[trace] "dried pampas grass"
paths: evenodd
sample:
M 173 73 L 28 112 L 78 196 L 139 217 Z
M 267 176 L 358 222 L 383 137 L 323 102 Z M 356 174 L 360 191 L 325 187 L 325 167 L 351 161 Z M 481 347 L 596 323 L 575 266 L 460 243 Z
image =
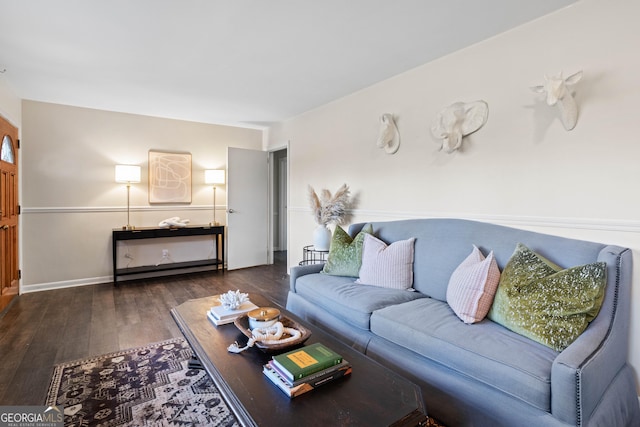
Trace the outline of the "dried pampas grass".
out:
M 321 190 L 319 197 L 312 186 L 308 186 L 310 204 L 314 218 L 317 224 L 325 226 L 332 223 L 338 224 L 342 224 L 346 216 L 350 201 L 350 191 L 348 185 L 344 184 L 332 195 L 330 191 L 326 189 Z

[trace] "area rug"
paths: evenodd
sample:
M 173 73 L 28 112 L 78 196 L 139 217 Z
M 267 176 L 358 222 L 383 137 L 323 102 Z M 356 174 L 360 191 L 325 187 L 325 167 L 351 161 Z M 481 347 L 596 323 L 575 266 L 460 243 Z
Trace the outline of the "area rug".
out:
M 185 339 L 174 339 L 146 346 L 56 365 L 45 405 L 64 405 L 65 427 L 88 427 L 179 426 L 183 427 L 200 426 L 229 427 L 238 425 L 236 419 L 223 400 L 205 370 L 189 368 L 193 353 Z M 427 427 L 445 427 L 434 419 L 428 418 Z
M 238 424 L 233 414 L 222 399 L 217 389 L 204 370 L 189 369 L 188 365 L 193 353 L 184 339 L 173 339 L 138 348 L 56 365 L 45 405 L 64 405 L 65 426 L 99 427 L 124 426 L 234 426 Z

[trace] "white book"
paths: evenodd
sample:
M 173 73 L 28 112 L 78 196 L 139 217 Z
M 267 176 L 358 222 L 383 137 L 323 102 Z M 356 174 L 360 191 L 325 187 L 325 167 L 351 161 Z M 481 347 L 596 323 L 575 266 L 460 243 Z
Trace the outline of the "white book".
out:
M 217 326 L 226 324 L 234 322 L 235 318 L 230 318 L 223 320 L 216 319 L 214 315 L 213 315 L 211 311 L 207 311 L 207 316 L 212 323 Z
M 232 310 L 225 307 L 221 305 L 213 306 L 208 312 L 213 319 L 211 320 L 216 320 L 218 324 L 230 323 L 237 318 L 253 310 L 259 308 L 250 301 L 245 301 L 236 309 Z

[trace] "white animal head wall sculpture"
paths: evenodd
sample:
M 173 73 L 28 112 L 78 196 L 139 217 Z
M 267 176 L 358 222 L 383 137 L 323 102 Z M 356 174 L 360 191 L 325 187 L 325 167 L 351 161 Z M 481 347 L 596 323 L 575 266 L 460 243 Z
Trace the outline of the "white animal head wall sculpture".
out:
M 570 90 L 572 86 L 579 82 L 584 72 L 580 71 L 564 79 L 561 71 L 558 76 L 549 77 L 545 75 L 545 84 L 531 87 L 531 90 L 537 93 L 541 93 L 546 94 L 546 101 L 549 106 L 557 105 L 562 123 L 566 130 L 571 130 L 577 125 L 578 111 L 578 106 Z
M 378 148 L 384 148 L 388 154 L 393 154 L 398 151 L 400 143 L 400 136 L 394 120 L 393 115 L 389 113 L 385 113 L 380 118 L 381 124 L 378 139 L 376 144 Z
M 442 140 L 440 149 L 447 153 L 451 153 L 461 147 L 462 143 L 462 138 L 480 129 L 486 123 L 488 116 L 488 104 L 484 101 L 480 100 L 467 103 L 461 102 L 457 102 L 447 107 L 438 113 L 434 124 L 431 128 L 431 132 L 435 138 Z

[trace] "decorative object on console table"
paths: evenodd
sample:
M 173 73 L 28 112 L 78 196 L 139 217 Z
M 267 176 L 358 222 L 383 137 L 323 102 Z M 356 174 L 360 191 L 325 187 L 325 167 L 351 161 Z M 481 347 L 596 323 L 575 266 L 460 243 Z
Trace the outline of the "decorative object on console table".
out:
M 139 183 L 141 180 L 141 170 L 140 166 L 132 165 L 115 165 L 115 181 L 121 183 L 126 183 L 127 193 L 127 225 L 122 227 L 125 230 L 131 230 L 134 228 L 130 223 L 130 191 L 131 183 Z
M 318 264 L 326 262 L 329 252 L 328 250 L 320 250 L 316 249 L 314 245 L 308 245 L 303 247 L 303 260 L 298 264 L 301 265 Z
M 205 170 L 205 184 L 210 184 L 213 188 L 213 221 L 210 225 L 215 226 L 220 225 L 216 220 L 216 212 L 217 208 L 216 203 L 216 184 L 225 184 L 225 170 Z
M 279 368 L 279 372 L 283 374 L 285 378 L 292 382 L 327 368 L 340 364 L 343 360 L 342 356 L 320 343 L 316 343 L 278 355 L 273 357 L 274 364 Z
M 213 227 L 208 225 L 204 226 L 193 225 L 177 228 L 162 228 L 142 227 L 134 230 L 112 229 L 112 254 L 114 285 L 117 285 L 117 277 L 120 276 L 189 268 L 213 266 L 224 271 L 225 256 L 224 249 L 224 240 L 225 228 L 222 226 Z M 216 251 L 216 258 L 154 265 L 138 266 L 133 267 L 117 268 L 117 249 L 119 241 L 173 237 L 203 236 L 204 235 L 213 235 Z

